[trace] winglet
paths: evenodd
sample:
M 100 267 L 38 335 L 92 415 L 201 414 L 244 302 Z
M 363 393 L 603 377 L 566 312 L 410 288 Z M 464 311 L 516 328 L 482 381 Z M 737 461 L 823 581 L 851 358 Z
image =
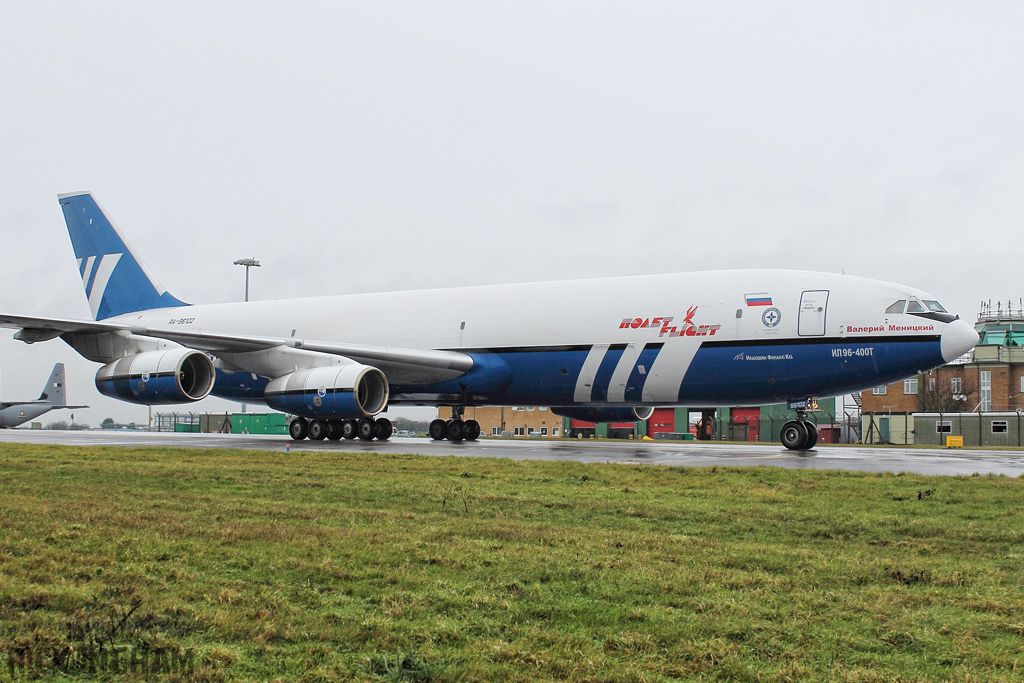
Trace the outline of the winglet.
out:
M 88 190 L 58 195 L 79 267 L 89 304 L 96 321 L 136 311 L 188 305 L 167 292 L 151 274 Z

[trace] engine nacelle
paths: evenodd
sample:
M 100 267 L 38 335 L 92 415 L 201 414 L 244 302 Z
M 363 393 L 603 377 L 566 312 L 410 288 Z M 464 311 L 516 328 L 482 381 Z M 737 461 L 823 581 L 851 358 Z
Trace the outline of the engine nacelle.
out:
M 195 402 L 209 395 L 214 383 L 214 369 L 211 359 L 202 352 L 183 348 L 166 350 L 154 351 L 127 356 L 102 367 L 96 375 L 96 385 L 101 394 L 129 402 L 150 405 Z
M 311 418 L 334 419 L 372 417 L 386 408 L 389 395 L 388 383 L 384 374 L 375 367 L 358 364 L 330 366 L 300 370 L 268 382 L 264 394 L 264 400 L 271 407 L 280 411 Z
M 576 407 L 551 407 L 550 411 L 560 416 L 587 422 L 598 423 L 622 423 L 642 421 L 646 421 L 653 415 L 654 409 L 647 407 L 618 407 L 612 408 Z

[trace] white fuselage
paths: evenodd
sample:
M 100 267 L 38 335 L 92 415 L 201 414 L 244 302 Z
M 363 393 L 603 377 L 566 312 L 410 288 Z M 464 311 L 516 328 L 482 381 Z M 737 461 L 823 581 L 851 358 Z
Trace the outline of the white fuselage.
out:
M 882 384 L 948 362 L 973 347 L 977 335 L 967 324 L 886 311 L 896 300 L 933 299 L 921 290 L 856 277 L 812 272 L 759 270 L 721 271 L 368 294 L 155 309 L 109 319 L 133 326 L 415 349 L 441 349 L 500 359 L 513 371 L 509 382 L 482 381 L 477 389 L 404 380 L 400 373 L 387 375 L 393 387 L 392 402 L 537 403 L 548 405 L 688 405 L 757 404 L 845 392 Z

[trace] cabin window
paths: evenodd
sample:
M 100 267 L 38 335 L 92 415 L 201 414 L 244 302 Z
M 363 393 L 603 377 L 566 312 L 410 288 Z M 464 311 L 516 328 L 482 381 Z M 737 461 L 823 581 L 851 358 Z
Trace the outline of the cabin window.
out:
M 932 300 L 925 300 L 924 303 L 928 308 L 931 312 L 947 313 L 947 311 L 938 301 Z
M 916 395 L 918 392 L 918 378 L 912 378 L 904 381 L 904 395 Z
M 1008 422 L 1004 420 L 994 420 L 991 424 L 991 432 L 995 434 L 996 433 L 1007 433 L 1008 429 Z
M 915 299 L 910 299 L 907 309 L 907 313 L 923 313 L 927 312 L 923 304 Z
M 876 388 L 872 389 L 872 395 L 885 395 L 887 392 L 887 386 L 876 387 Z
M 886 309 L 885 313 L 890 314 L 898 314 L 902 313 L 906 305 L 906 300 L 899 300 L 891 305 Z
M 951 421 L 936 421 L 936 433 L 951 433 Z

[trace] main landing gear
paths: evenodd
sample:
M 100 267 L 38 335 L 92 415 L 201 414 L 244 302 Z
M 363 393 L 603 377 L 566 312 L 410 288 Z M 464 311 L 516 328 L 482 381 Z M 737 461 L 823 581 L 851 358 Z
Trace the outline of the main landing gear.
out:
M 431 422 L 429 428 L 429 434 L 432 439 L 438 441 L 446 439 L 452 442 L 474 441 L 479 437 L 481 432 L 479 423 L 473 419 L 463 421 L 464 407 L 452 407 L 452 417 L 448 420 L 436 419 Z
M 809 450 L 815 447 L 818 440 L 818 431 L 816 425 L 806 420 L 806 410 L 797 410 L 797 419 L 784 423 L 781 432 L 781 441 L 788 450 Z
M 321 440 L 326 439 L 334 441 L 344 438 L 349 440 L 357 438 L 361 440 L 368 441 L 375 439 L 385 441 L 393 435 L 393 424 L 386 418 L 369 418 L 338 420 L 310 420 L 300 417 L 296 417 L 289 424 L 289 434 L 293 440 L 302 440 L 306 438 L 313 440 Z

